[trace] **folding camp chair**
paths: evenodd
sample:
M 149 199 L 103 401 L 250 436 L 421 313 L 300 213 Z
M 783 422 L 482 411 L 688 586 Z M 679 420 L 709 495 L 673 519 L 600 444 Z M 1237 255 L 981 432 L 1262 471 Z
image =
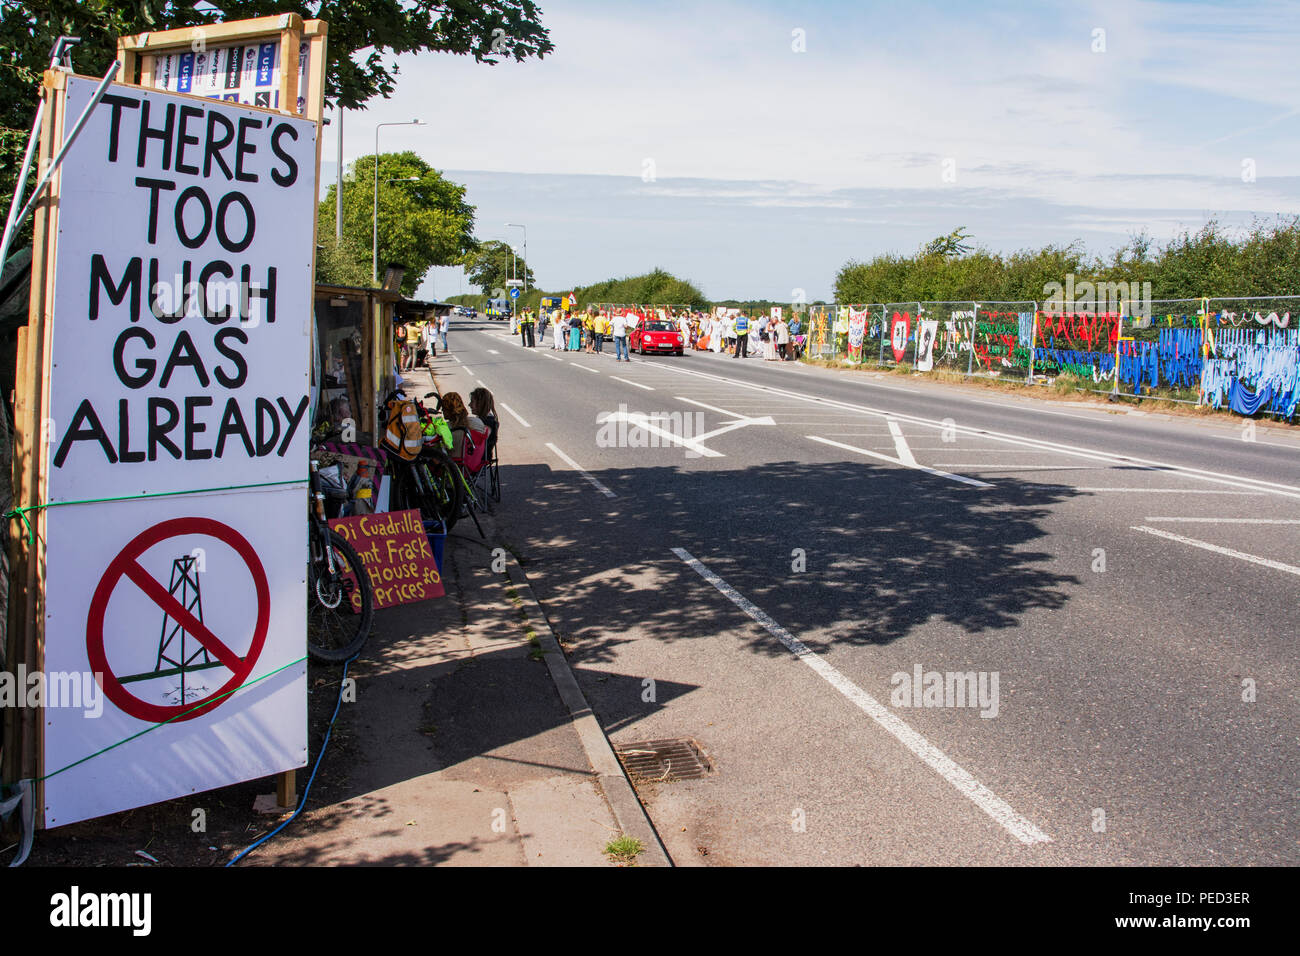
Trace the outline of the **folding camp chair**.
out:
M 475 513 L 487 510 L 485 500 L 477 477 L 485 471 L 485 459 L 489 435 L 489 431 L 474 431 L 459 429 L 452 429 L 453 438 L 458 432 L 462 435 L 459 455 L 452 455 L 452 459 L 460 473 L 465 492 L 465 507 L 479 531 L 481 537 L 486 537 Z
M 499 421 L 494 415 L 488 414 L 484 419 L 488 429 L 485 445 L 483 466 L 477 474 L 475 480 L 482 489 L 486 499 L 500 503 L 501 498 L 497 447 L 499 431 Z

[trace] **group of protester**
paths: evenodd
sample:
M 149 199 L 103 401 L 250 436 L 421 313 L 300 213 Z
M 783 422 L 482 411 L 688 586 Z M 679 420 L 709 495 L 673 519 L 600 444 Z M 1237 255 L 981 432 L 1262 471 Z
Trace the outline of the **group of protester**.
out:
M 436 357 L 438 340 L 440 340 L 443 351 L 448 352 L 447 339 L 449 319 L 447 313 L 426 322 L 410 321 L 397 325 L 394 331 L 395 343 L 399 351 L 401 370 L 411 370 L 425 364 L 428 358 Z
M 745 358 L 752 352 L 769 361 L 789 361 L 799 358 L 806 341 L 801 319 L 796 312 L 787 323 L 783 315 L 753 318 L 745 314 L 711 314 L 698 311 L 673 314 L 664 311 L 663 318 L 675 324 L 682 335 L 684 347 Z M 539 315 L 524 309 L 516 319 L 522 346 L 533 346 L 533 327 L 537 327 L 537 336 L 544 344 L 549 326 L 552 350 L 603 353 L 605 341 L 614 340 L 616 358 L 627 358 L 627 338 L 642 319 L 657 317 L 656 309 L 599 308 L 591 307 L 584 311 L 543 310 Z

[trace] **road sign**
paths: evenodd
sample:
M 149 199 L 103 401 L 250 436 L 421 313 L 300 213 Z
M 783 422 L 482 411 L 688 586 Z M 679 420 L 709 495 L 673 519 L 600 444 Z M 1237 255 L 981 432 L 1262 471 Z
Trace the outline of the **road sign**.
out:
M 230 526 L 209 518 L 177 518 L 161 522 L 137 535 L 112 561 L 101 578 L 91 600 L 86 629 L 87 654 L 93 673 L 102 674 L 102 687 L 109 700 L 127 715 L 153 722 L 189 720 L 215 709 L 246 679 L 256 663 L 266 639 L 270 612 L 270 592 L 266 574 L 253 546 Z M 161 705 L 140 699 L 126 689 L 124 675 L 116 675 L 109 664 L 104 626 L 105 612 L 111 596 L 125 580 L 133 584 L 232 674 L 228 682 L 200 701 L 181 700 L 174 706 Z M 252 580 L 256 602 L 256 616 L 252 635 L 216 635 L 138 562 L 143 552 L 172 537 L 203 535 L 215 538 L 232 548 L 242 560 Z M 125 635 L 125 641 L 136 640 L 135 635 Z
M 507 279 L 505 283 L 506 287 L 522 287 L 525 282 L 521 279 L 514 278 L 516 279 Z
M 510 297 L 513 299 L 517 299 L 520 295 L 520 289 L 517 287 L 510 289 Z

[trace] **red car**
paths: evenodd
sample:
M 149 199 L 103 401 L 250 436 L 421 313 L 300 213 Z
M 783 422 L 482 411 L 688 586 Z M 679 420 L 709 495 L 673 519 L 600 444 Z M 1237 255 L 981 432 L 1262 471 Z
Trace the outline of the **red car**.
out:
M 684 339 L 676 325 L 669 321 L 658 319 L 640 319 L 631 333 L 629 343 L 630 350 L 638 352 L 643 355 L 649 352 L 671 352 L 679 356 L 684 354 Z

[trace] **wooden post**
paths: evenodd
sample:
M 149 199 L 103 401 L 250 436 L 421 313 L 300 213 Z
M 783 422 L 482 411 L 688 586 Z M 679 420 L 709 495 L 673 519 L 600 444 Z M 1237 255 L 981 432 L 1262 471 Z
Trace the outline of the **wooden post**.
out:
M 296 808 L 297 803 L 296 786 L 296 770 L 287 770 L 276 775 L 276 796 L 277 806 L 289 809 Z

